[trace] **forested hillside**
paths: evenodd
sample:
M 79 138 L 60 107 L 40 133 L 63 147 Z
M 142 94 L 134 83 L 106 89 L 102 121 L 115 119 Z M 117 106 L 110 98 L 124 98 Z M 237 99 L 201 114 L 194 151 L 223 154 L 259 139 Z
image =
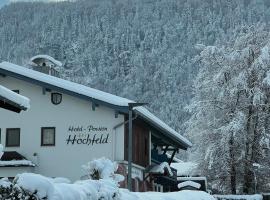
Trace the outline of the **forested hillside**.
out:
M 268 22 L 270 18 L 269 1 L 257 0 L 241 0 L 237 1 L 229 0 L 157 0 L 108 0 L 104 1 L 90 0 L 71 3 L 67 2 L 59 3 L 15 3 L 0 9 L 0 60 L 5 60 L 20 64 L 25 64 L 31 56 L 38 54 L 48 54 L 63 62 L 67 70 L 66 77 L 81 83 L 122 96 L 141 101 L 150 103 L 151 110 L 172 126 L 179 130 L 186 119 L 186 115 L 183 108 L 188 102 L 192 96 L 191 91 L 193 79 L 197 73 L 199 65 L 193 63 L 193 58 L 198 52 L 194 45 L 198 43 L 207 45 L 222 44 L 235 36 L 235 28 L 260 22 Z

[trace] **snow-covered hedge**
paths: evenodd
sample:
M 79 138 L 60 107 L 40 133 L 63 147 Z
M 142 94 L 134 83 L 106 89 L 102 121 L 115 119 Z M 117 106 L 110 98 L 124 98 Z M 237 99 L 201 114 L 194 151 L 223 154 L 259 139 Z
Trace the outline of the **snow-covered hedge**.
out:
M 120 189 L 118 186 L 118 181 L 123 179 L 120 175 L 114 174 L 117 168 L 116 164 L 104 158 L 103 158 L 89 162 L 84 168 L 89 175 L 89 179 L 78 181 L 72 184 L 67 178 L 50 178 L 42 176 L 38 174 L 28 173 L 18 174 L 12 182 L 7 179 L 0 179 L 0 199 L 3 200 L 216 200 L 213 196 L 201 191 L 184 191 L 168 193 L 148 192 L 142 193 L 138 193 L 131 192 L 125 189 Z
M 0 182 L 0 194 L 1 200 L 20 199 L 27 200 L 88 200 L 118 200 L 120 195 L 118 184 L 119 181 L 123 180 L 122 176 L 114 173 L 118 168 L 117 164 L 105 158 L 101 158 L 90 162 L 86 165 L 82 167 L 87 171 L 89 179 L 75 182 L 76 183 L 71 184 L 69 180 L 64 178 L 55 178 L 55 179 L 42 176 L 38 174 L 28 173 L 18 174 L 15 178 L 13 182 L 11 182 L 7 179 L 2 179 Z
M 45 177 L 37 174 L 27 173 L 17 175 L 13 182 L 8 181 L 8 179 L 0 179 L 0 199 L 3 200 L 67 200 L 118 200 L 120 195 L 119 189 L 117 184 L 113 181 L 104 179 L 96 180 L 90 180 L 78 181 L 72 184 L 68 183 L 67 184 L 64 178 L 62 183 L 59 178 L 56 182 L 50 178 Z
M 3 200 L 38 200 L 40 199 L 37 194 L 37 191 L 30 192 L 21 187 L 16 184 L 12 183 L 6 178 L 0 180 L 0 199 Z

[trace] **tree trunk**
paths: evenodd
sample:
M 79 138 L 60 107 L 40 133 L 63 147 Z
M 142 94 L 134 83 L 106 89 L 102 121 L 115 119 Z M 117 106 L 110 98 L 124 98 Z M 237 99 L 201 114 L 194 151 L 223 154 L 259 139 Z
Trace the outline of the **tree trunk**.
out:
M 252 105 L 250 105 L 249 108 L 248 114 L 247 129 L 246 148 L 245 164 L 244 173 L 244 180 L 243 191 L 245 194 L 249 194 L 251 192 L 250 190 L 252 186 L 252 179 L 253 175 L 252 168 L 252 144 L 254 136 L 254 117 L 253 119 L 254 114 L 254 110 Z
M 250 193 L 254 192 L 255 186 L 254 184 L 255 180 L 253 169 L 253 165 L 256 161 L 256 145 L 259 145 L 258 136 L 257 138 L 258 132 L 258 113 L 256 109 L 252 104 L 250 107 L 249 105 L 249 110 L 247 126 L 247 134 L 246 153 L 246 162 L 244 174 L 244 185 L 243 192 L 247 194 L 252 194 Z
M 231 137 L 229 142 L 230 154 L 230 160 L 231 158 L 230 165 L 231 169 L 230 170 L 230 174 L 231 188 L 231 192 L 232 194 L 236 194 L 236 173 L 235 158 L 233 148 L 234 150 L 234 141 L 233 134 L 231 134 Z

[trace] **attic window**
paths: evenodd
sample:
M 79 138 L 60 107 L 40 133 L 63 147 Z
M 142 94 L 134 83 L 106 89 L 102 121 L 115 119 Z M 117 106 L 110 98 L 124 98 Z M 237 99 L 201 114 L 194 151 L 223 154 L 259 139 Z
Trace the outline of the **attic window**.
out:
M 51 93 L 51 102 L 55 105 L 57 105 L 61 103 L 62 101 L 62 94 L 58 93 Z

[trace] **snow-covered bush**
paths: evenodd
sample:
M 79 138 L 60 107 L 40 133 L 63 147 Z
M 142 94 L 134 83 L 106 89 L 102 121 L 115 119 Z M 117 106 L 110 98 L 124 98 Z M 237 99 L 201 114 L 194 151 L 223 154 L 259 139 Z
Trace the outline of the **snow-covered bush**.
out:
M 103 158 L 93 160 L 82 166 L 85 172 L 86 170 L 87 176 L 92 181 L 96 180 L 98 184 L 98 191 L 99 191 L 98 195 L 98 199 L 109 199 L 107 200 L 114 199 L 119 199 L 120 194 L 119 192 L 118 183 L 124 180 L 124 178 L 122 175 L 114 173 L 116 172 L 118 168 L 118 164 L 106 158 L 102 157 Z
M 89 162 L 85 165 L 82 166 L 85 171 L 86 171 L 87 175 L 88 178 L 93 180 L 106 179 L 110 179 L 118 183 L 124 180 L 124 178 L 123 176 L 119 174 L 115 174 L 118 168 L 118 164 L 116 162 L 112 162 L 112 161 L 106 158 L 102 157 L 102 158 L 94 160 Z
M 38 174 L 27 173 L 23 173 L 16 176 L 13 183 L 15 186 L 21 188 L 31 194 L 35 194 L 38 198 L 39 199 L 50 199 L 53 197 L 54 193 L 54 186 L 52 182 L 47 178 Z
M 102 159 L 93 160 L 83 167 L 87 171 L 89 179 L 85 180 L 78 181 L 72 184 L 69 179 L 63 178 L 50 178 L 37 174 L 30 173 L 26 173 L 18 174 L 12 182 L 7 179 L 0 179 L 0 199 L 7 200 L 77 200 L 120 200 L 120 194 L 118 184 L 118 182 L 123 180 L 123 176 L 115 173 L 118 167 L 117 163 L 115 163 L 105 158 L 100 158 Z
M 10 182 L 7 178 L 4 178 L 0 180 L 0 199 L 3 200 L 43 200 L 41 199 L 45 200 L 48 198 L 39 198 L 37 194 L 37 191 L 28 191 L 14 183 Z
M 28 173 L 24 173 L 16 176 L 16 177 L 12 183 L 6 178 L 0 180 L 0 199 L 3 200 L 120 200 L 120 194 L 118 186 L 116 182 L 111 179 L 89 180 L 91 179 L 86 180 L 78 181 L 72 184 L 68 183 L 68 179 L 58 178 L 54 179 L 45 177 L 37 174 Z

